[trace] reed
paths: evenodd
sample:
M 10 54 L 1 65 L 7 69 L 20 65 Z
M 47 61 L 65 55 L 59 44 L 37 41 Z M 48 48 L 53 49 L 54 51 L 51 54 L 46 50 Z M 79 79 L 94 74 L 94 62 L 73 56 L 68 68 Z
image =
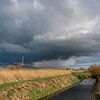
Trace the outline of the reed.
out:
M 73 72 L 71 70 L 67 70 L 53 69 L 39 69 L 33 70 L 35 69 L 31 69 L 25 70 L 27 69 L 22 69 L 18 70 L 18 69 L 13 70 L 5 69 L 1 69 L 0 72 L 0 84 L 4 83 L 13 82 L 19 81 L 22 80 L 27 80 L 36 78 L 45 77 L 52 76 L 56 76 L 68 74 L 71 74 Z

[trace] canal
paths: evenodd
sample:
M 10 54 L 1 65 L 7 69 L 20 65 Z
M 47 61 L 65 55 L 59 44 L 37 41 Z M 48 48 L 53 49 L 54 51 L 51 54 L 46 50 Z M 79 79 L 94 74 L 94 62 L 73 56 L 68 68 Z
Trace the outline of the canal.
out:
M 63 91 L 63 92 L 48 99 L 49 100 L 92 100 L 93 94 L 92 88 L 95 82 L 95 80 L 85 80 L 83 81 L 77 85 L 67 90 Z

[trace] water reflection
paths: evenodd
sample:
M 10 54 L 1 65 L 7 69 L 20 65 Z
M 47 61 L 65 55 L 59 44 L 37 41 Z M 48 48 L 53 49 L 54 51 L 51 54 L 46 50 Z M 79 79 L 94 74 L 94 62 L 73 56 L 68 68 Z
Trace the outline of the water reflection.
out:
M 58 95 L 53 97 L 47 100 L 91 100 L 91 98 L 93 94 L 91 90 L 92 90 L 92 87 L 95 81 L 96 80 L 85 80 L 83 81 L 78 85 L 67 90 L 59 94 Z

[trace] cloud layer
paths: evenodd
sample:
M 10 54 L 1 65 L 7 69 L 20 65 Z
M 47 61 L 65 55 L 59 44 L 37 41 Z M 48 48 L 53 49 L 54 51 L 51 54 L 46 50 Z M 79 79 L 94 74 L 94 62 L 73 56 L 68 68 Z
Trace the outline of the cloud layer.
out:
M 73 56 L 89 56 L 100 55 L 100 5 L 100 1 L 98 0 L 62 0 L 64 1 L 58 0 L 0 0 L 0 52 L 7 52 L 30 54 L 34 56 L 39 56 L 40 60 L 57 59 L 61 58 L 62 59 L 66 59 Z
M 54 67 L 54 68 L 58 67 L 62 68 L 60 67 L 64 68 L 63 67 L 67 68 L 69 66 L 77 64 L 76 63 L 76 59 L 73 57 L 68 58 L 70 59 L 64 60 L 59 59 L 55 60 L 50 60 L 48 61 L 44 60 L 46 61 L 41 61 L 33 63 L 33 66 L 42 67 Z

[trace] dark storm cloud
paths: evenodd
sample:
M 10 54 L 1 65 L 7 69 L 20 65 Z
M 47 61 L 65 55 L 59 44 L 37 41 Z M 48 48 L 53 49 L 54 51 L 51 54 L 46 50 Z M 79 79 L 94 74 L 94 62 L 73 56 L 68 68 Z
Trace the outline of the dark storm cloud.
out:
M 56 59 L 60 58 L 64 59 L 69 57 L 72 56 L 87 56 L 100 55 L 100 9 L 100 1 L 98 0 L 46 0 L 0 0 L 0 51 L 12 52 L 19 53 L 31 54 L 37 56 L 41 59 Z

